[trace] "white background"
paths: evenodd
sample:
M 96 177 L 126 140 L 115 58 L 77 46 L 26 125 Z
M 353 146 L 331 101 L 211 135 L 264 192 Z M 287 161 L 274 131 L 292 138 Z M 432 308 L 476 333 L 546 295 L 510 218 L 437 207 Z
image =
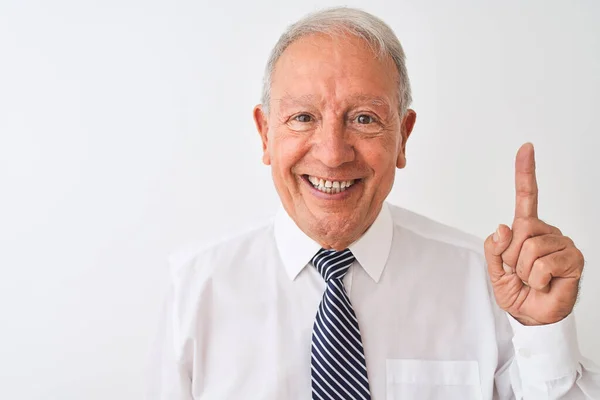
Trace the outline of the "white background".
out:
M 260 163 L 260 143 L 251 118 L 252 107 L 259 101 L 262 73 L 269 51 L 284 28 L 307 12 L 340 3 L 325 1 L 133 1 L 0 1 L 0 399 L 126 400 L 142 398 L 148 344 L 154 332 L 167 277 L 167 254 L 242 230 L 273 214 L 278 204 L 268 168 Z M 597 242 L 600 223 L 600 170 L 598 166 L 600 86 L 600 3 L 595 1 L 510 1 L 506 2 L 369 0 L 346 2 L 382 17 L 395 29 L 407 53 L 418 120 L 407 147 L 408 167 L 400 172 L 389 201 L 483 237 L 501 223 L 510 224 L 514 205 L 513 158 L 520 144 L 529 140 L 536 144 L 540 193 L 540 217 L 570 235 L 588 258 L 582 296 L 576 310 L 582 352 L 600 362 L 600 250 Z

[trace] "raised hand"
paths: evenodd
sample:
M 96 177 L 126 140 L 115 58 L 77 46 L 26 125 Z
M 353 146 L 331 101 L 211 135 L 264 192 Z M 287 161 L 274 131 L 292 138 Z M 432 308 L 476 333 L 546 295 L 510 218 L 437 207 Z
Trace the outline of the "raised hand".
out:
M 538 197 L 538 190 L 535 172 L 535 162 L 534 149 L 532 143 L 525 143 L 518 151 L 515 164 L 515 180 L 516 198 L 514 219 L 511 227 L 500 225 L 495 233 L 489 236 L 485 242 L 485 255 L 488 266 L 488 271 L 498 305 L 524 325 L 539 325 L 557 322 L 571 313 L 576 302 L 584 261 L 583 255 L 570 238 L 563 235 L 559 229 L 540 220 L 537 213 Z

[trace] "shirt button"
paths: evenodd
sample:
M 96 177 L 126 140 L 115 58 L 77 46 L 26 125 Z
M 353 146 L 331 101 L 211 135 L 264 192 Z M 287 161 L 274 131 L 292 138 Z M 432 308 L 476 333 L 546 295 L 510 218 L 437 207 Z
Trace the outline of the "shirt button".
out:
M 524 358 L 529 358 L 531 357 L 531 353 L 529 349 L 525 348 L 521 348 L 520 350 L 519 348 L 519 355 Z

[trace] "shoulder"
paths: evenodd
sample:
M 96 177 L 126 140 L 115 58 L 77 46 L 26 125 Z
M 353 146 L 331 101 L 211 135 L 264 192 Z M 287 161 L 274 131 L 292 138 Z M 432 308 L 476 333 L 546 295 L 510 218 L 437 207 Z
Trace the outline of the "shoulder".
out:
M 432 244 L 435 242 L 449 246 L 469 251 L 481 256 L 484 254 L 484 240 L 481 238 L 453 227 L 434 220 L 410 210 L 390 204 L 388 205 L 395 228 L 399 228 L 407 230 L 425 239 Z
M 232 268 L 260 255 L 264 248 L 273 242 L 273 220 L 269 219 L 261 223 L 225 237 L 210 241 L 192 245 L 184 246 L 171 252 L 168 258 L 168 262 L 170 269 L 171 278 L 175 281 L 204 280 L 210 277 L 215 273 L 228 271 Z
M 498 308 L 493 298 L 493 292 L 487 271 L 487 265 L 484 252 L 484 239 L 401 207 L 389 205 L 395 229 L 404 242 L 402 250 L 406 252 L 403 256 L 418 265 L 426 265 L 422 272 L 432 278 L 438 278 L 442 276 L 449 281 L 454 281 L 455 285 L 446 285 L 447 290 L 462 288 L 465 284 L 474 285 L 489 298 L 490 307 L 497 312 Z

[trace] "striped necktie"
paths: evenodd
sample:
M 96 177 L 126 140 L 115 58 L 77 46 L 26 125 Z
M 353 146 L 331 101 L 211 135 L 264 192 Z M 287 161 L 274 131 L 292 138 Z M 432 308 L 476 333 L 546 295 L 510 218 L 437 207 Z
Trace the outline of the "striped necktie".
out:
M 317 312 L 312 335 L 311 362 L 312 399 L 332 400 L 345 399 L 371 399 L 363 347 L 357 319 L 343 284 L 342 280 L 355 258 L 349 250 L 339 251 L 321 249 L 312 259 L 313 264 L 326 281 L 327 286 Z

